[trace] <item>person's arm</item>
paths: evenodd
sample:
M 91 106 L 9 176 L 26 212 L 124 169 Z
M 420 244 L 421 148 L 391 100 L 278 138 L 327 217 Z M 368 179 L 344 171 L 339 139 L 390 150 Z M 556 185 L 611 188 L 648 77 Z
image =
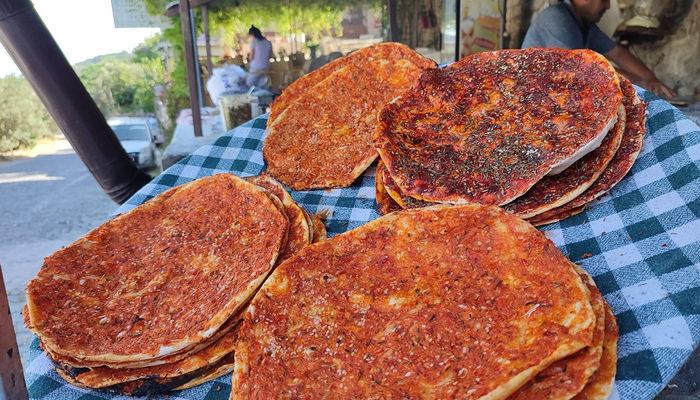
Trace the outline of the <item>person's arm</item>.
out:
M 661 96 L 668 98 L 673 98 L 676 94 L 656 77 L 654 73 L 648 68 L 635 56 L 627 49 L 621 45 L 617 45 L 604 54 L 605 56 L 614 62 L 634 81 L 655 94 Z

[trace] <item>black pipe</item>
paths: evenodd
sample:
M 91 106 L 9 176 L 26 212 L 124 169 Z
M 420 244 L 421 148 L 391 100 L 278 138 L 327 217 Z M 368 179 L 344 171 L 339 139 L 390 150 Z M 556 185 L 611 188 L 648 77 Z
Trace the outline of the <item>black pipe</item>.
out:
M 139 170 L 122 147 L 103 116 L 72 68 L 29 0 L 0 0 L 0 40 L 22 73 L 30 83 L 65 136 L 107 195 L 120 205 L 151 179 L 147 174 Z

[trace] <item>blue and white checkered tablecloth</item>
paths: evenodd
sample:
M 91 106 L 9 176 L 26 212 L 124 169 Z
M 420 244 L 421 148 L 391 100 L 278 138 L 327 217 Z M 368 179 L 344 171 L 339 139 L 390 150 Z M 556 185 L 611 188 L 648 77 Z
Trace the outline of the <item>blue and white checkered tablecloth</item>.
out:
M 620 328 L 618 372 L 612 399 L 639 400 L 650 399 L 660 392 L 683 364 L 700 341 L 700 171 L 700 129 L 675 108 L 647 92 L 640 90 L 641 96 L 649 102 L 647 127 L 648 131 L 641 154 L 629 175 L 609 193 L 581 214 L 543 228 L 544 232 L 573 261 L 578 263 L 591 273 L 616 315 Z M 203 176 L 225 172 L 246 176 L 255 175 L 265 169 L 261 150 L 267 121 L 264 116 L 251 121 L 221 137 L 212 145 L 202 147 L 167 170 L 142 189 L 117 211 L 124 212 L 146 201 L 167 189 Z M 349 188 L 291 192 L 293 197 L 311 213 L 328 210 L 327 230 L 331 236 L 359 226 L 378 217 L 374 200 L 374 167 L 370 169 Z M 125 397 L 104 392 L 79 389 L 67 384 L 53 372 L 51 363 L 34 340 L 26 373 L 31 398 L 69 400 L 120 399 Z M 171 399 L 228 399 L 231 377 L 227 375 L 212 382 L 165 397 Z

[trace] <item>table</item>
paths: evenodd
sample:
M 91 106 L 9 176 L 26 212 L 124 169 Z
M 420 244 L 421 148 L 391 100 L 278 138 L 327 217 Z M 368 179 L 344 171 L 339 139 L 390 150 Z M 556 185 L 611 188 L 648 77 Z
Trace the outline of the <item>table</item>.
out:
M 700 132 L 700 128 L 668 103 L 643 90 L 638 89 L 643 99 L 649 102 L 647 123 L 648 131 L 642 151 L 630 174 L 607 195 L 600 199 L 582 214 L 542 228 L 544 232 L 568 257 L 591 273 L 604 296 L 615 312 L 620 328 L 618 373 L 612 399 L 638 400 L 651 399 L 661 391 L 687 359 L 700 340 Z M 169 188 L 214 173 L 230 172 L 242 176 L 256 175 L 265 168 L 261 152 L 267 115 L 263 115 L 235 129 L 178 162 L 134 195 L 117 213 L 127 211 Z M 310 212 L 329 211 L 331 217 L 325 222 L 330 236 L 352 229 L 378 217 L 374 201 L 374 168 L 370 167 L 352 186 L 342 189 L 291 192 L 292 196 Z M 31 398 L 73 400 L 124 398 L 103 392 L 78 389 L 68 385 L 53 372 L 51 363 L 40 350 L 35 339 L 30 352 L 31 362 L 25 368 Z M 231 379 L 229 375 L 207 384 L 163 398 L 178 399 L 228 399 Z

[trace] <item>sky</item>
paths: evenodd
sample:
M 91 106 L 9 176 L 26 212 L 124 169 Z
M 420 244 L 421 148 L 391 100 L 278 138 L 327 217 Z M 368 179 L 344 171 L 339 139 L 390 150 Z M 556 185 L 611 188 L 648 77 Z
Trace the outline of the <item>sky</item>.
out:
M 159 28 L 114 28 L 110 0 L 33 0 L 35 8 L 71 64 L 100 55 L 124 51 L 130 51 L 146 38 L 158 32 Z M 0 77 L 10 74 L 20 74 L 18 69 L 4 48 L 0 44 Z

